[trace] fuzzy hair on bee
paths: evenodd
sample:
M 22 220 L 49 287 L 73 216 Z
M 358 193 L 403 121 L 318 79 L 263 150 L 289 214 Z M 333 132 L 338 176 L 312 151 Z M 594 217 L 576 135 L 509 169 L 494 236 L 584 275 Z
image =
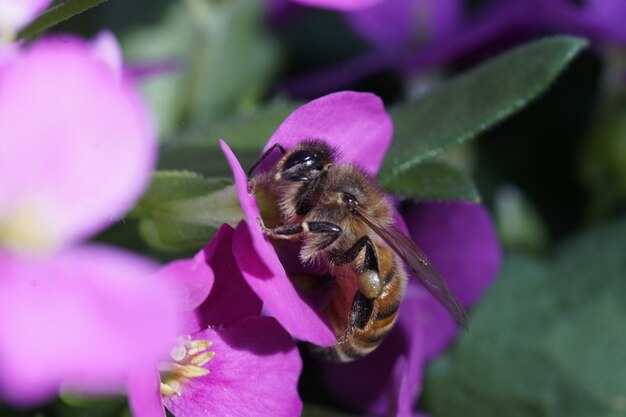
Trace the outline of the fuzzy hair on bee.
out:
M 271 238 L 302 242 L 299 256 L 302 263 L 321 263 L 331 278 L 333 294 L 325 310 L 338 340 L 332 347 L 313 347 L 314 352 L 326 360 L 345 362 L 362 357 L 373 351 L 391 330 L 397 318 L 398 310 L 406 288 L 408 268 L 452 315 L 460 326 L 466 327 L 466 314 L 456 297 L 418 247 L 394 226 L 394 208 L 384 191 L 355 163 L 337 163 L 338 152 L 320 139 L 305 140 L 288 152 L 278 143 L 269 148 L 248 172 L 250 193 L 262 191 L 272 196 L 276 204 L 280 219 L 277 226 L 269 228 L 259 219 L 265 234 Z M 277 149 L 283 155 L 271 170 L 252 175 L 257 167 Z

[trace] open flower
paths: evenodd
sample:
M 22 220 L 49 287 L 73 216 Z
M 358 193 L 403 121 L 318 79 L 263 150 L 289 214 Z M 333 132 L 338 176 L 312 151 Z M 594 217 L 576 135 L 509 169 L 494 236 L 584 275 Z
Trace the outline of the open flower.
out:
M 129 388 L 129 400 L 135 416 L 165 416 L 163 405 L 175 416 L 272 416 L 297 417 L 303 408 L 297 392 L 297 383 L 301 367 L 301 360 L 293 341 L 273 318 L 260 316 L 261 301 L 248 286 L 239 271 L 232 252 L 233 229 L 224 224 L 205 249 L 192 259 L 173 262 L 161 271 L 161 277 L 170 280 L 186 300 L 186 335 L 180 337 L 178 345 L 172 349 L 170 362 L 160 363 L 160 376 L 155 365 L 153 371 L 132 378 Z
M 150 279 L 157 266 L 148 260 L 117 249 L 81 242 L 119 219 L 132 205 L 148 182 L 156 156 L 156 140 L 144 107 L 131 87 L 120 80 L 87 42 L 71 37 L 43 39 L 0 62 L 0 272 L 0 396 L 14 403 L 28 405 L 54 396 L 61 387 L 90 394 L 117 392 L 123 389 L 127 374 L 148 366 L 168 351 L 179 330 L 178 306 L 168 284 Z
M 409 413 L 419 392 L 423 367 L 426 360 L 442 350 L 454 337 L 456 328 L 449 314 L 413 277 L 400 310 L 398 325 L 376 351 L 365 358 L 348 364 L 327 366 L 328 385 L 346 405 L 381 415 L 390 410 Z M 500 263 L 500 253 L 493 228 L 484 208 L 473 203 L 433 203 L 417 204 L 404 213 L 409 228 L 404 230 L 420 245 L 466 307 L 474 303 L 493 279 Z M 373 177 L 377 173 L 391 138 L 391 121 L 378 97 L 367 93 L 341 92 L 322 97 L 299 108 L 286 119 L 272 136 L 264 150 L 277 143 L 289 149 L 307 138 L 321 139 L 339 149 L 341 157 L 336 163 L 352 162 L 361 166 Z M 288 259 L 281 259 L 262 231 L 257 220 L 260 214 L 255 197 L 248 194 L 246 176 L 231 150 L 222 142 L 222 147 L 231 166 L 246 221 L 237 227 L 233 243 L 236 258 L 246 280 L 263 301 L 268 311 L 296 338 L 324 346 L 332 345 L 328 342 L 326 328 L 319 311 L 294 288 L 285 271 Z M 260 165 L 261 171 L 268 166 Z

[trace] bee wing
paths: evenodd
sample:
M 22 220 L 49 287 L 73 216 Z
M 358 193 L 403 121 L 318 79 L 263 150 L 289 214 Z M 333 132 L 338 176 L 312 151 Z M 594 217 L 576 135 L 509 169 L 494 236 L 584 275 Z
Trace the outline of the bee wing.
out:
M 417 245 L 394 226 L 386 226 L 382 225 L 375 219 L 370 216 L 363 210 L 358 208 L 355 213 L 365 223 L 391 248 L 396 252 L 413 272 L 428 291 L 447 309 L 459 326 L 467 330 L 468 328 L 467 319 L 467 314 L 457 298 L 444 280 Z

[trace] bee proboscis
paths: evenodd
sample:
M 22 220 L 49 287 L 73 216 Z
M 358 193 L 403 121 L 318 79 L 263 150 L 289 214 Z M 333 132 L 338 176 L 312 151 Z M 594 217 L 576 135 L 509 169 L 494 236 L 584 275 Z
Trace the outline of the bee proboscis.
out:
M 413 272 L 429 292 L 446 308 L 461 327 L 467 328 L 467 316 L 459 301 L 421 250 L 394 225 L 393 206 L 383 191 L 360 167 L 351 163 L 337 163 L 337 151 L 321 140 L 306 140 L 287 152 L 277 143 L 266 151 L 248 172 L 250 192 L 265 191 L 275 199 L 281 220 L 277 227 L 267 228 L 261 223 L 265 233 L 271 238 L 303 242 L 299 254 L 302 263 L 318 262 L 325 266 L 334 288 L 332 297 L 325 311 L 332 325 L 338 341 L 331 347 L 315 347 L 316 352 L 327 359 L 344 362 L 354 360 L 371 352 L 379 345 L 392 328 L 397 318 L 398 310 L 407 285 L 407 274 L 403 265 Z M 272 169 L 252 176 L 253 171 L 275 150 L 282 152 L 282 157 Z

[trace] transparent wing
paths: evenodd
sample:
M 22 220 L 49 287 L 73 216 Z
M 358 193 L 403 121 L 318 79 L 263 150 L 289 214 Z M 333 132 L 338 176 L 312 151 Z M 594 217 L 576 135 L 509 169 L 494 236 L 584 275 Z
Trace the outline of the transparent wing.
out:
M 353 212 L 377 234 L 388 246 L 392 248 L 415 274 L 420 281 L 429 292 L 447 309 L 459 326 L 467 330 L 468 328 L 467 319 L 467 314 L 457 298 L 434 267 L 428 260 L 425 254 L 418 248 L 416 244 L 395 227 L 382 225 L 375 219 L 370 216 L 363 210 L 359 208 Z

